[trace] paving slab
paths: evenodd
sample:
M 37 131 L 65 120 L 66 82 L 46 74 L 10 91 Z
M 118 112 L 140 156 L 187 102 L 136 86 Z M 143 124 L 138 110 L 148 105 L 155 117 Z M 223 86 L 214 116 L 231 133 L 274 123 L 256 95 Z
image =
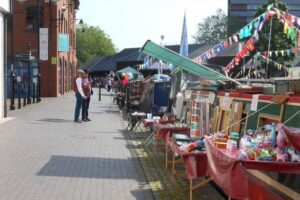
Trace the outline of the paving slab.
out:
M 103 89 L 101 102 L 98 101 L 97 92 L 92 96 L 89 115 L 92 121 L 77 124 L 73 122 L 74 117 L 75 97 L 72 92 L 57 98 L 43 98 L 41 103 L 28 105 L 20 110 L 8 111 L 8 119 L 0 119 L 0 200 L 94 200 L 98 199 L 111 200 L 115 199 L 130 200 L 134 199 L 151 200 L 153 196 L 137 158 L 132 156 L 130 152 L 122 118 L 116 106 L 112 104 L 113 97 Z

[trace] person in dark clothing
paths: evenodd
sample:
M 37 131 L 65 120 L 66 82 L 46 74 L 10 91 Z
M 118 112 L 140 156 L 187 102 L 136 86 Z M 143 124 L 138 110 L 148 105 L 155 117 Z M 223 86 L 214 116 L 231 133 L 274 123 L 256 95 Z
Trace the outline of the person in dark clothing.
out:
M 88 117 L 88 112 L 90 100 L 91 92 L 91 86 L 89 82 L 88 75 L 87 71 L 85 69 L 84 72 L 82 79 L 82 89 L 84 94 L 87 98 L 82 100 L 82 121 L 87 122 L 87 121 L 91 121 Z
M 83 92 L 82 87 L 82 77 L 84 73 L 84 71 L 82 70 L 78 70 L 77 73 L 77 75 L 74 80 L 74 90 L 76 98 L 75 114 L 74 118 L 74 122 L 77 123 L 81 123 L 80 119 L 79 121 L 80 110 L 82 106 L 82 99 L 86 99 L 86 97 Z

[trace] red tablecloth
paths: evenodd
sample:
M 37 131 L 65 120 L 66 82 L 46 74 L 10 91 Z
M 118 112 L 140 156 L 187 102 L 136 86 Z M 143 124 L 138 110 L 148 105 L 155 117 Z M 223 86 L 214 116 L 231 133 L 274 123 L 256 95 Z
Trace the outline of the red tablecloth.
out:
M 286 127 L 288 126 L 283 125 L 279 125 L 277 129 L 277 131 L 282 131 L 282 132 L 286 137 L 289 141 L 292 146 L 297 150 L 300 151 L 300 128 Z
M 171 124 L 162 124 L 158 122 L 155 122 L 153 125 L 154 129 L 157 133 L 156 132 L 157 136 L 158 137 L 164 140 L 165 143 L 167 141 L 169 137 L 172 137 L 172 134 L 175 133 L 189 133 L 189 130 L 191 130 L 187 127 L 181 127 L 175 126 Z
M 300 174 L 300 163 L 292 162 L 277 162 L 259 161 L 255 161 L 247 160 L 245 161 L 240 161 L 245 168 L 250 169 L 254 169 L 262 171 L 266 171 L 273 172 L 283 173 Z
M 207 157 L 205 152 L 193 153 L 188 153 L 181 150 L 180 149 L 176 143 L 172 140 L 169 140 L 168 143 L 173 152 L 175 152 L 183 158 L 185 169 L 186 174 L 188 179 L 193 179 L 199 177 L 207 176 Z
M 144 127 L 148 127 L 152 126 L 155 122 L 159 122 L 157 123 L 162 124 L 174 123 L 174 120 L 165 120 L 159 119 L 161 120 L 147 119 L 142 119 L 142 123 L 144 124 Z
M 261 171 L 269 171 L 281 173 L 300 173 L 300 163 L 286 162 L 279 162 L 257 161 L 253 161 L 249 160 L 243 161 L 238 160 L 237 152 L 232 152 L 224 149 L 220 149 L 216 148 L 211 139 L 206 139 L 205 142 L 207 153 L 209 167 L 208 168 L 208 173 L 213 179 L 224 191 L 227 195 L 233 198 L 243 199 L 248 198 L 248 179 L 246 173 L 246 169 L 253 169 Z
M 250 173 L 248 173 L 248 185 L 249 199 L 252 200 L 290 200 L 292 199 L 283 194 L 279 192 L 273 188 L 263 180 L 260 179 Z
M 217 183 L 229 197 L 239 199 L 248 199 L 248 182 L 245 170 L 242 166 L 240 162 L 237 162 L 238 158 L 236 153 L 221 149 L 216 148 L 211 139 L 206 139 L 205 142 L 207 154 L 208 164 L 208 173 L 215 183 Z

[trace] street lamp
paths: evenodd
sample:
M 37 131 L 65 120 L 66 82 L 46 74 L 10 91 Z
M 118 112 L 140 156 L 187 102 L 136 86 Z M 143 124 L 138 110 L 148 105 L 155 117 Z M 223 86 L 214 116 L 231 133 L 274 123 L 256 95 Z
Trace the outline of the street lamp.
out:
M 10 92 L 11 90 L 10 95 L 11 100 L 10 103 L 10 110 L 15 110 L 15 105 L 14 90 L 15 82 L 14 65 L 14 50 L 13 35 L 14 29 L 13 18 L 13 14 L 11 14 L 10 16 L 11 22 L 10 20 L 11 30 L 11 42 L 10 40 L 11 46 L 11 61 L 10 78 Z M 14 5 L 12 0 L 11 2 L 11 7 L 12 13 L 13 13 Z

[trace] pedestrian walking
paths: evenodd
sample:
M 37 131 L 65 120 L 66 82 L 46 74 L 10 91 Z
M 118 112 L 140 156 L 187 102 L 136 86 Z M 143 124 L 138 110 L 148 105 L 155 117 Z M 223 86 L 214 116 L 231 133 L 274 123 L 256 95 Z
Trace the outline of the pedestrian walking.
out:
M 89 84 L 88 74 L 87 70 L 84 70 L 84 73 L 82 79 L 82 86 L 83 92 L 86 97 L 86 99 L 83 99 L 82 102 L 82 121 L 87 122 L 87 121 L 91 121 L 88 117 L 88 111 L 90 102 L 90 98 L 92 91 L 90 83 Z
M 84 71 L 82 70 L 78 70 L 77 73 L 77 75 L 74 80 L 74 89 L 76 100 L 75 111 L 74 122 L 77 123 L 81 123 L 81 121 L 79 119 L 80 112 L 82 105 L 82 100 L 85 99 L 86 99 L 86 97 L 83 92 L 82 87 L 82 77 L 84 73 Z
M 108 78 L 107 87 L 107 91 L 110 92 L 112 84 L 111 78 Z

